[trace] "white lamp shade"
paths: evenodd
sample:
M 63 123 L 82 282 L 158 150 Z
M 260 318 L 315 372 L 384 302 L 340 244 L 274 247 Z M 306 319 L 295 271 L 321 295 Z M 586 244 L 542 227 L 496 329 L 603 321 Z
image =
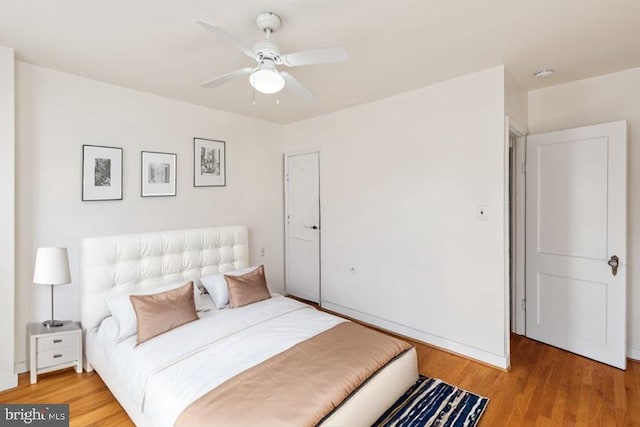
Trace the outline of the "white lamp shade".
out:
M 273 94 L 278 92 L 284 88 L 285 84 L 284 78 L 274 69 L 266 68 L 255 70 L 249 77 L 250 83 L 257 91 L 267 94 Z
M 54 285 L 59 285 L 71 283 L 71 278 L 68 257 L 67 248 L 39 248 L 37 252 L 35 264 L 33 282 L 37 284 Z

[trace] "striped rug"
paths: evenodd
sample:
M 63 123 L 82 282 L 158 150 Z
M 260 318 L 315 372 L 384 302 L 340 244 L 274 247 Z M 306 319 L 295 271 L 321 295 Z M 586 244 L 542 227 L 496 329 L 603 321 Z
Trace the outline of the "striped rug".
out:
M 421 375 L 417 382 L 401 397 L 374 423 L 373 427 L 411 427 L 432 426 L 455 427 L 467 426 L 471 427 L 477 424 L 488 403 L 488 399 L 450 385 L 438 379 L 425 377 Z

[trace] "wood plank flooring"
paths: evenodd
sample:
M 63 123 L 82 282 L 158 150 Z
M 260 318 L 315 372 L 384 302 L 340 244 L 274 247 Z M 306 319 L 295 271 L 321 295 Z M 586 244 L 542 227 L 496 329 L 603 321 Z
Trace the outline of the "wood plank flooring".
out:
M 513 336 L 511 340 L 512 368 L 507 373 L 416 342 L 420 373 L 437 378 L 492 399 L 480 423 L 481 427 L 500 426 L 640 426 L 640 362 L 630 362 L 627 371 L 622 371 L 519 336 Z M 96 373 L 77 374 L 71 369 L 39 376 L 38 384 L 30 385 L 28 374 L 19 375 L 19 387 L 0 394 L 0 403 L 70 403 L 70 426 L 129 426 L 133 425 L 123 410 Z

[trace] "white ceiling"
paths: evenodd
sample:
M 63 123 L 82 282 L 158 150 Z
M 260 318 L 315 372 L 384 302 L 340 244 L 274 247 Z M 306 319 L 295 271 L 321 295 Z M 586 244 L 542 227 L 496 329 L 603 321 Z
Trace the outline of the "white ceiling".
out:
M 282 123 L 288 123 L 367 102 L 494 66 L 503 63 L 525 89 L 532 89 L 640 66 L 640 0 L 395 0 L 99 0 L 0 0 L 0 44 L 15 48 L 18 58 L 27 62 L 127 87 L 228 111 Z M 194 23 L 194 19 L 204 19 L 221 26 L 249 46 L 263 37 L 255 24 L 255 16 L 261 11 L 274 11 L 283 18 L 283 26 L 273 37 L 285 53 L 312 48 L 340 45 L 350 51 L 351 59 L 348 63 L 300 67 L 287 70 L 319 96 L 318 102 L 310 103 L 284 91 L 277 106 L 274 96 L 259 95 L 257 107 L 252 105 L 252 92 L 245 78 L 211 90 L 199 88 L 200 82 L 235 69 L 255 65 L 251 59 Z M 535 69 L 552 66 L 557 71 L 553 79 L 538 82 L 531 77 Z

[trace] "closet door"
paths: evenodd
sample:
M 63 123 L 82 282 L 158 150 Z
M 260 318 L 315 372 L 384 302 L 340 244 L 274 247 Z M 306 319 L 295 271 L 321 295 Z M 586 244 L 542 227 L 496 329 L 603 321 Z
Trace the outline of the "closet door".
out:
M 320 299 L 320 209 L 319 155 L 317 151 L 307 153 L 286 155 L 285 160 L 286 169 L 285 174 L 285 226 L 286 234 L 285 241 L 286 261 L 285 285 L 286 293 L 307 300 L 318 303 Z

